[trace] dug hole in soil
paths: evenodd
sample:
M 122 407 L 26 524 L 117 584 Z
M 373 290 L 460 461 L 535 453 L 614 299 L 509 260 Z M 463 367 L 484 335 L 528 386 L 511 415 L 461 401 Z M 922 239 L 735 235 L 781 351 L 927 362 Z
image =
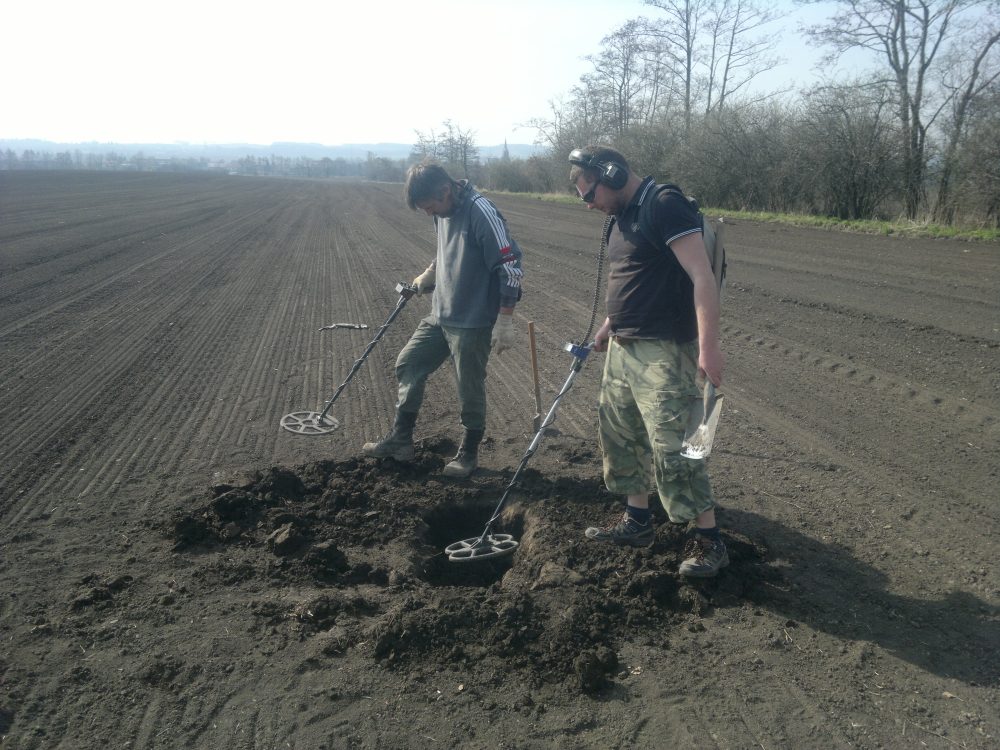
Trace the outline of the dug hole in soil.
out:
M 596 511 L 610 517 L 620 513 L 620 502 L 610 498 L 597 478 L 550 481 L 528 467 L 507 499 L 494 532 L 511 534 L 520 544 L 514 555 L 455 563 L 443 553 L 447 544 L 481 535 L 513 473 L 457 484 L 440 476 L 447 445 L 423 447 L 412 464 L 359 458 L 290 468 L 274 467 L 241 486 L 217 485 L 205 505 L 177 516 L 172 529 L 175 550 L 196 566 L 210 556 L 210 569 L 229 583 L 255 578 L 280 588 L 317 587 L 323 591 L 291 611 L 260 613 L 270 623 L 279 623 L 304 637 L 322 637 L 324 654 L 334 659 L 352 649 L 410 678 L 445 666 L 469 674 L 462 689 L 524 686 L 537 696 L 569 692 L 596 695 L 629 672 L 617 655 L 621 639 L 643 631 L 664 635 L 674 628 L 699 629 L 698 619 L 717 599 L 732 604 L 761 579 L 760 552 L 747 540 L 729 536 L 734 575 L 693 585 L 675 574 L 684 537 L 683 529 L 664 521 L 654 547 L 642 551 L 579 543 L 566 537 Z M 588 455 L 583 470 L 592 474 L 593 457 Z

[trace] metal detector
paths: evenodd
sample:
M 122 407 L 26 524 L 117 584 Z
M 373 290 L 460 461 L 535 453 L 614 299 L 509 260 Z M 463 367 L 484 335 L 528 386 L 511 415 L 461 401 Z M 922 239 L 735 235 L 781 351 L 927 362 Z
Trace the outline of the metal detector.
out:
M 493 534 L 492 530 L 509 495 L 516 486 L 523 470 L 537 449 L 545 432 L 546 428 L 554 422 L 556 410 L 561 399 L 570 389 L 594 344 L 578 345 L 569 342 L 563 348 L 572 354 L 574 359 L 570 372 L 562 388 L 555 398 L 546 416 L 522 458 L 508 486 L 502 495 L 496 508 L 481 536 L 465 539 L 447 546 L 445 552 L 451 562 L 463 562 L 492 560 L 514 554 L 519 544 L 510 534 Z
M 570 352 L 574 358 L 569 375 L 562 388 L 555 398 L 545 418 L 542 422 L 521 461 L 481 536 L 462 540 L 447 546 L 445 552 L 451 562 L 492 560 L 514 554 L 519 544 L 510 534 L 493 534 L 492 530 L 509 495 L 517 484 L 521 473 L 536 450 L 546 429 L 554 420 L 558 404 L 571 387 L 595 343 L 576 345 L 571 342 L 564 345 L 564 350 Z M 582 341 L 590 341 L 596 322 L 603 276 L 603 266 L 614 218 L 608 215 L 604 221 L 597 261 L 597 277 L 589 326 Z
M 340 385 L 322 412 L 302 411 L 286 414 L 280 421 L 281 427 L 295 434 L 308 435 L 318 435 L 327 434 L 339 428 L 341 422 L 328 415 L 329 410 L 379 341 L 387 329 L 400 313 L 410 298 L 417 294 L 417 287 L 403 283 L 396 284 L 395 290 L 400 296 L 395 308 L 360 357 L 354 364 L 347 377 Z M 333 328 L 367 328 L 367 326 L 356 324 L 334 324 L 320 329 Z

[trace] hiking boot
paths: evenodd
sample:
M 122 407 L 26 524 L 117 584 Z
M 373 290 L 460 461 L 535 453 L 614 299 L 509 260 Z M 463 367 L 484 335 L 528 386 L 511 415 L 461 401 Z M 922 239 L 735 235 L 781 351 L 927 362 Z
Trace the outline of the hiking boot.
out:
M 443 476 L 453 478 L 467 478 L 478 467 L 478 448 L 484 434 L 484 430 L 466 430 L 462 443 L 455 457 L 444 468 L 442 472 Z
M 694 538 L 690 539 L 685 546 L 683 553 L 685 558 L 679 567 L 679 575 L 693 577 L 714 577 L 720 569 L 730 563 L 726 547 L 721 538 L 714 540 L 707 536 L 697 533 Z
M 405 412 L 397 411 L 393 428 L 387 435 L 377 442 L 371 442 L 363 444 L 362 451 L 364 455 L 375 458 L 392 458 L 398 461 L 411 461 L 415 456 L 415 452 L 412 435 L 417 415 Z
M 602 528 L 590 527 L 585 530 L 585 536 L 592 540 L 636 547 L 647 547 L 653 545 L 655 538 L 655 531 L 651 522 L 640 524 L 625 512 L 621 517 L 617 517 L 611 524 Z

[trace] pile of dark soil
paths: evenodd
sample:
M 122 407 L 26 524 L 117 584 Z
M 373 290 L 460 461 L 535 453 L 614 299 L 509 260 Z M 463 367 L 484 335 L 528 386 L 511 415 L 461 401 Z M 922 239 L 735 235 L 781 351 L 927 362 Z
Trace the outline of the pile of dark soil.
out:
M 642 633 L 661 641 L 665 630 L 702 627 L 698 618 L 718 599 L 736 600 L 763 578 L 762 551 L 747 540 L 729 537 L 733 572 L 717 580 L 688 582 L 675 575 L 685 531 L 661 518 L 656 544 L 649 550 L 624 549 L 584 541 L 582 527 L 601 515 L 614 516 L 621 508 L 605 492 L 599 478 L 549 481 L 527 468 L 492 531 L 511 534 L 521 543 L 514 555 L 481 561 L 451 562 L 442 550 L 452 542 L 480 535 L 512 477 L 510 472 L 465 484 L 440 479 L 441 451 L 421 450 L 412 464 L 356 458 L 259 472 L 244 486 L 213 486 L 208 502 L 173 519 L 174 548 L 198 562 L 199 553 L 227 549 L 226 557 L 211 556 L 212 574 L 232 584 L 251 578 L 265 579 L 273 586 L 316 586 L 317 594 L 293 612 L 261 612 L 267 622 L 292 621 L 301 637 L 325 636 L 324 654 L 332 658 L 351 649 L 362 649 L 370 658 L 393 668 L 411 670 L 449 665 L 463 668 L 487 685 L 515 681 L 538 689 L 549 683 L 592 694 L 600 691 L 622 671 L 616 650 L 622 639 Z

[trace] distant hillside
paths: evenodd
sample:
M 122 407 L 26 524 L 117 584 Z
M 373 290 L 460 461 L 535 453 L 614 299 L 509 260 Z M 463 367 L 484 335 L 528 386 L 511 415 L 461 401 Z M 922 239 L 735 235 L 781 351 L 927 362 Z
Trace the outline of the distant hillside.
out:
M 141 152 L 144 156 L 154 158 L 185 158 L 229 160 L 248 156 L 257 157 L 278 156 L 288 158 L 304 157 L 314 159 L 367 159 L 369 155 L 394 159 L 406 159 L 412 151 L 412 144 L 389 143 L 326 145 L 310 143 L 236 144 L 199 144 L 185 143 L 163 144 L 127 144 L 94 142 L 66 143 L 28 139 L 0 139 L 0 151 L 10 150 L 19 155 L 28 150 L 47 153 L 74 152 L 105 154 L 113 152 L 127 157 Z M 527 158 L 541 151 L 541 146 L 525 144 L 509 144 L 507 148 L 512 158 Z M 502 157 L 504 146 L 500 145 L 479 146 L 480 159 L 486 159 Z

